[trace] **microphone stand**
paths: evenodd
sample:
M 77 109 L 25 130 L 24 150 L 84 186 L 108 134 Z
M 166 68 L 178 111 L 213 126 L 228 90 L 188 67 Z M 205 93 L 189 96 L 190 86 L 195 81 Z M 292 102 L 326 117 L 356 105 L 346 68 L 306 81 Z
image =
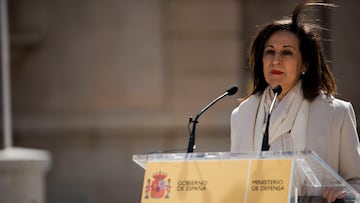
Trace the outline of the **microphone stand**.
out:
M 266 127 L 263 138 L 262 146 L 262 150 L 260 151 L 269 151 L 270 147 L 269 142 L 269 132 L 268 134 L 269 129 L 270 121 L 271 114 L 269 113 L 267 118 Z
M 198 120 L 202 113 L 203 113 L 218 101 L 224 97 L 229 95 L 233 95 L 237 92 L 238 88 L 236 85 L 232 85 L 224 93 L 215 99 L 200 111 L 196 116 L 194 120 L 193 120 L 191 116 L 189 119 L 189 126 L 192 122 L 192 130 L 190 134 L 188 145 L 187 153 L 192 153 L 196 147 L 195 142 L 195 133 L 196 125 L 198 122 Z
M 270 147 L 269 142 L 269 130 L 270 120 L 271 114 L 273 110 L 273 108 L 277 99 L 278 95 L 281 94 L 282 90 L 281 86 L 279 85 L 273 89 L 274 95 L 274 97 L 270 106 L 269 111 L 267 118 L 265 131 L 263 137 L 262 147 L 261 151 L 269 151 Z
M 229 94 L 228 90 L 227 92 L 226 92 L 218 97 L 205 107 L 197 114 L 194 120 L 193 120 L 191 116 L 189 119 L 189 126 L 192 122 L 192 130 L 190 134 L 188 145 L 187 153 L 192 153 L 196 147 L 195 142 L 195 133 L 196 125 L 201 114 L 204 112 L 218 101 Z
M 192 122 L 192 131 L 191 131 L 188 144 L 187 153 L 192 153 L 196 147 L 195 144 L 195 133 L 196 125 L 198 122 L 198 120 L 197 120 L 199 116 L 199 114 L 198 114 L 195 119 L 194 121 L 191 116 L 189 119 L 189 126 Z

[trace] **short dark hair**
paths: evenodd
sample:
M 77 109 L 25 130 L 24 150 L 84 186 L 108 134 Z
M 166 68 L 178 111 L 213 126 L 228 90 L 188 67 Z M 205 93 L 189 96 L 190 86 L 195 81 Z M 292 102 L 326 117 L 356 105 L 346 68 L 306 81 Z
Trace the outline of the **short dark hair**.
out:
M 248 52 L 248 64 L 250 69 L 252 70 L 253 76 L 252 86 L 250 90 L 250 95 L 263 92 L 268 85 L 263 74 L 263 65 L 262 60 L 265 44 L 271 35 L 278 31 L 283 30 L 288 31 L 295 34 L 299 41 L 299 47 L 303 62 L 306 67 L 306 72 L 301 76 L 302 82 L 302 87 L 304 98 L 310 101 L 314 100 L 320 93 L 322 91 L 333 96 L 336 92 L 336 84 L 332 73 L 326 61 L 323 53 L 319 34 L 307 25 L 298 23 L 300 13 L 306 6 L 315 5 L 335 6 L 331 4 L 307 3 L 301 3 L 294 9 L 292 18 L 271 22 L 262 27 L 255 35 L 250 45 Z

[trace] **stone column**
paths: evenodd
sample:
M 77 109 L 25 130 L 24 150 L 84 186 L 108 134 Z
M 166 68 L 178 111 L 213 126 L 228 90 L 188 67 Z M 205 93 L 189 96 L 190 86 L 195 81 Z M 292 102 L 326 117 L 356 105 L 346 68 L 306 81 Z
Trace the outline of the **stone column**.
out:
M 33 149 L 9 147 L 0 151 L 0 203 L 45 203 L 45 176 L 50 167 L 51 161 L 50 154 L 46 151 Z

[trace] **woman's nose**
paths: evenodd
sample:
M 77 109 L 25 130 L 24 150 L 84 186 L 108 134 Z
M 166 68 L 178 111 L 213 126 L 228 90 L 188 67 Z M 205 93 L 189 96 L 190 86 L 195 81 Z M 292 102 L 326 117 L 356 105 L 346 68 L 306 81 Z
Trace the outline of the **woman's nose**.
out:
M 272 59 L 272 63 L 274 64 L 278 64 L 281 63 L 281 56 L 278 54 L 274 54 Z

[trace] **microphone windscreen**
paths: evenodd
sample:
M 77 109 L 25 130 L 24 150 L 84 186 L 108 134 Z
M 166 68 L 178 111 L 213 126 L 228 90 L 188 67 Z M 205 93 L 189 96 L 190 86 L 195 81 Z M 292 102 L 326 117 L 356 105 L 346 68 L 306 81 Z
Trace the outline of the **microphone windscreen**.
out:
M 282 87 L 279 85 L 278 85 L 274 88 L 273 89 L 274 94 L 278 93 L 276 94 L 280 95 L 282 91 Z
M 229 94 L 227 95 L 233 95 L 237 92 L 238 88 L 238 86 L 236 85 L 231 85 L 226 92 Z

